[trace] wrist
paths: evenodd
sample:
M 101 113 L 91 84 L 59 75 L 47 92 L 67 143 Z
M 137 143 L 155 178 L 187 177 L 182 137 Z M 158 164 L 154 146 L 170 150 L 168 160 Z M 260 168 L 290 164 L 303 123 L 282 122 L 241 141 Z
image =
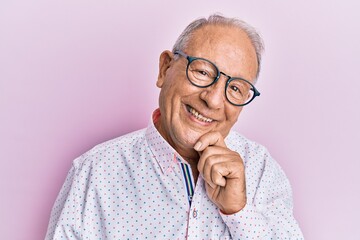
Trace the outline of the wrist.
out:
M 241 205 L 241 206 L 230 208 L 219 208 L 219 210 L 222 214 L 227 215 L 231 215 L 239 212 L 243 209 L 244 209 L 246 205 L 246 201 L 245 200 L 244 204 Z

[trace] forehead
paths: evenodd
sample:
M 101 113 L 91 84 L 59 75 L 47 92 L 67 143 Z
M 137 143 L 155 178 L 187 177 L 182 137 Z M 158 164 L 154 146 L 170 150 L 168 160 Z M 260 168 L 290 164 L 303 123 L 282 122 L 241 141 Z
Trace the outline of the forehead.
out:
M 232 26 L 212 25 L 207 25 L 195 31 L 189 41 L 185 49 L 186 53 L 192 56 L 200 57 L 208 59 L 216 64 L 220 70 L 230 75 L 242 77 L 251 80 L 255 78 L 257 69 L 257 62 L 255 49 L 246 33 L 242 30 Z

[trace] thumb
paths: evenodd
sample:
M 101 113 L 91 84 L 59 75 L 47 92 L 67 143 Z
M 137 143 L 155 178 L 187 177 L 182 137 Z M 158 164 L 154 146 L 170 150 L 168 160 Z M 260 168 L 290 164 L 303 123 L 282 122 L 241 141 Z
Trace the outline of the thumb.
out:
M 203 151 L 205 149 L 209 146 L 215 146 L 226 147 L 223 136 L 218 132 L 210 132 L 206 133 L 202 136 L 199 139 L 194 146 L 194 149 L 199 152 Z

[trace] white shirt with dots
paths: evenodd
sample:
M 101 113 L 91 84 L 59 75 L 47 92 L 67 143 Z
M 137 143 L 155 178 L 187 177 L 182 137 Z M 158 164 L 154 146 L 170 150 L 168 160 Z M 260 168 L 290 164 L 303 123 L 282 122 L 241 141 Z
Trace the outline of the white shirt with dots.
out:
M 74 160 L 65 182 L 58 196 L 52 211 L 46 239 L 189 239 L 303 239 L 301 231 L 293 216 L 291 187 L 288 180 L 278 164 L 271 157 L 264 147 L 243 137 L 239 133 L 231 132 L 226 138 L 227 147 L 240 154 L 245 164 L 247 199 L 247 205 L 240 212 L 230 215 L 223 215 L 207 196 L 203 180 L 200 175 L 195 186 L 190 165 L 164 140 L 151 121 L 147 128 L 120 137 L 101 144 Z

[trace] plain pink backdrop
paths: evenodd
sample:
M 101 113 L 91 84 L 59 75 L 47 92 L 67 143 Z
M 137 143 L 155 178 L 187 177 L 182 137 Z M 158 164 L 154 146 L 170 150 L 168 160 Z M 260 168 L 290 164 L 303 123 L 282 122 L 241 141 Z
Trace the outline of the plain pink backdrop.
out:
M 5 1 L 0 4 L 0 238 L 17 240 L 30 239 L 43 239 L 52 206 L 74 158 L 101 142 L 146 126 L 152 112 L 157 105 L 158 89 L 154 86 L 157 77 L 158 57 L 162 50 L 170 49 L 176 38 L 187 24 L 195 18 L 217 12 L 242 18 L 258 28 L 265 40 L 266 48 L 261 76 L 258 85 L 262 95 L 244 110 L 235 128 L 246 136 L 265 145 L 285 170 L 293 186 L 296 217 L 307 239 L 317 240 L 360 239 L 359 215 L 360 192 L 359 156 L 360 138 L 358 126 L 360 119 L 360 83 L 359 79 L 360 33 L 359 1 L 244 1 L 115 1 Z

